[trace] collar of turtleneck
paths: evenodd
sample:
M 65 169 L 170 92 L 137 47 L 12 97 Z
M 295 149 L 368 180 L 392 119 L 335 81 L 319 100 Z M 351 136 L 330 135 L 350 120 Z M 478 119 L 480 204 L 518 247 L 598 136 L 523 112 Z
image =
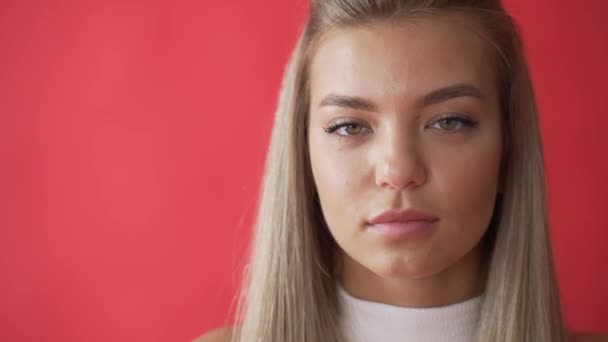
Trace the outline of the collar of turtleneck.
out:
M 348 342 L 402 342 L 406 341 L 427 342 L 469 342 L 473 340 L 476 330 L 481 302 L 481 295 L 461 302 L 445 306 L 425 308 L 402 307 L 358 299 L 351 295 L 338 283 L 337 290 L 340 307 L 340 318 L 342 327 Z

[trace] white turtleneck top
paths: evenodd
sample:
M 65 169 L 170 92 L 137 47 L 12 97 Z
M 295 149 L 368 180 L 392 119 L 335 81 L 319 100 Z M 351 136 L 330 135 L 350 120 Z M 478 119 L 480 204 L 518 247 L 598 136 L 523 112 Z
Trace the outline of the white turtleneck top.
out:
M 358 299 L 349 294 L 339 283 L 337 289 L 340 308 L 341 329 L 345 332 L 346 342 L 469 342 L 473 340 L 478 321 L 481 302 L 481 295 L 462 302 L 440 307 L 423 308 L 401 307 Z

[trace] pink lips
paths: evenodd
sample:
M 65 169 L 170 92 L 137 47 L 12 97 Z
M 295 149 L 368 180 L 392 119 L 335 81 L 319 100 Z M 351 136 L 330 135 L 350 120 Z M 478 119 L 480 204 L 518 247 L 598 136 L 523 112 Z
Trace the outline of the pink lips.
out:
M 417 209 L 409 209 L 405 210 L 390 210 L 383 212 L 371 219 L 368 223 L 372 229 L 387 237 L 398 238 L 410 238 L 430 232 L 433 225 L 439 219 L 435 216 Z

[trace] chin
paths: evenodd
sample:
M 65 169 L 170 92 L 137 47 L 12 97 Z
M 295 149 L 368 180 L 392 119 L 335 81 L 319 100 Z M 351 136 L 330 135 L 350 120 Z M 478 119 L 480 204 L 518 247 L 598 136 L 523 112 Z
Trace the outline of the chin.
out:
M 377 275 L 384 278 L 396 278 L 419 279 L 428 277 L 440 272 L 440 269 L 431 266 L 428 262 L 421 260 L 414 260 L 417 258 L 407 257 L 387 257 L 382 260 L 377 260 L 370 268 L 371 271 Z

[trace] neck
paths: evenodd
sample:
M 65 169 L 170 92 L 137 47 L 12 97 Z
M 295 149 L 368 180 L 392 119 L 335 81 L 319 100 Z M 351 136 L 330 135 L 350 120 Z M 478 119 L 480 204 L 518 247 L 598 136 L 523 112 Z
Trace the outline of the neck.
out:
M 482 269 L 481 258 L 481 247 L 478 246 L 454 264 L 438 273 L 422 277 L 385 277 L 377 275 L 348 256 L 343 253 L 343 268 L 339 275 L 343 288 L 355 298 L 397 306 L 410 307 L 429 307 L 444 306 L 461 302 L 479 295 L 483 292 L 485 275 Z

